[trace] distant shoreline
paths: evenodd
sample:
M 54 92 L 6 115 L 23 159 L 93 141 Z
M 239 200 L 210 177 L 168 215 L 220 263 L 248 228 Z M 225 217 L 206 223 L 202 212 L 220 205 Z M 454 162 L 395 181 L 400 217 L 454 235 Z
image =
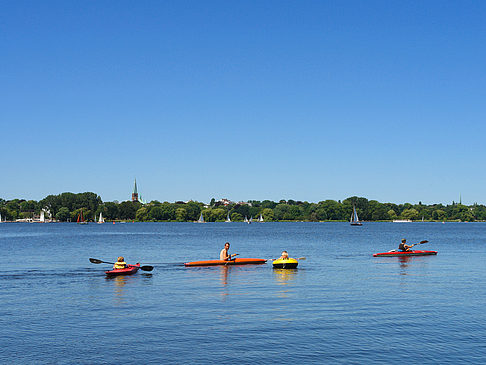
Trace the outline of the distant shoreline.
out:
M 64 193 L 57 195 L 50 195 L 39 201 L 19 199 L 8 200 L 0 199 L 0 218 L 2 222 L 19 220 L 39 222 L 46 221 L 77 222 L 96 222 L 100 220 L 108 222 L 128 222 L 132 221 L 143 222 L 198 222 L 250 221 L 254 223 L 274 221 L 295 222 L 344 222 L 356 217 L 359 222 L 417 221 L 432 222 L 463 222 L 486 221 L 486 206 L 478 204 L 467 206 L 460 202 L 447 205 L 439 204 L 426 205 L 421 203 L 415 204 L 406 203 L 402 204 L 384 203 L 355 196 L 342 200 L 324 200 L 317 203 L 304 201 L 286 200 L 274 201 L 266 200 L 260 201 L 254 200 L 234 202 L 227 199 L 213 199 L 208 203 L 193 201 L 159 202 L 155 200 L 147 203 L 139 201 L 138 194 L 134 193 L 131 201 L 123 201 L 103 202 L 100 196 L 92 192 L 83 193 Z

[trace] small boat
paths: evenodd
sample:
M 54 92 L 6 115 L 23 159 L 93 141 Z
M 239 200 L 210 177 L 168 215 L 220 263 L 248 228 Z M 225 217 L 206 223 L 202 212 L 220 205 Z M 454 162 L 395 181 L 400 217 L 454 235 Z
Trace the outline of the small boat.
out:
M 200 216 L 198 220 L 198 221 L 195 222 L 199 223 L 205 223 L 204 218 L 202 212 L 201 212 Z
M 248 221 L 248 224 L 251 224 L 253 222 L 252 215 Z
M 1 212 L 0 214 L 0 223 L 4 222 L 2 220 Z
M 134 274 L 138 271 L 140 267 L 140 263 L 135 264 L 137 265 L 127 265 L 127 267 L 123 269 L 114 269 L 109 271 L 105 271 L 105 274 L 108 276 L 113 277 L 111 276 L 126 275 L 130 275 Z
M 97 223 L 99 224 L 104 223 L 105 223 L 105 221 L 103 217 L 101 212 L 100 211 L 99 219 Z
M 250 258 L 238 258 L 229 261 L 219 260 L 213 260 L 197 261 L 184 263 L 185 267 L 198 266 L 214 266 L 221 265 L 225 266 L 230 265 L 237 265 L 260 264 L 265 264 L 267 260 L 266 259 Z
M 225 221 L 226 222 L 231 222 L 230 214 L 229 210 L 227 216 L 227 217 Z
M 258 222 L 264 222 L 264 220 L 262 215 L 261 213 L 258 219 Z
M 437 251 L 425 251 L 421 250 L 401 251 L 397 251 L 392 251 L 380 253 L 376 253 L 372 255 L 375 257 L 401 257 L 420 256 L 437 255 Z
M 244 221 L 246 223 L 250 222 L 249 221 L 247 217 L 248 216 L 245 216 Z
M 298 260 L 291 258 L 287 258 L 289 259 L 278 259 L 274 261 L 273 262 L 273 268 L 284 269 L 293 269 L 297 268 L 298 264 Z
M 83 215 L 83 211 L 82 209 L 77 218 L 77 223 L 80 224 L 87 224 L 87 223 L 84 219 Z
M 350 225 L 355 226 L 362 226 L 362 224 L 359 220 L 355 206 L 353 204 L 353 212 L 350 219 Z

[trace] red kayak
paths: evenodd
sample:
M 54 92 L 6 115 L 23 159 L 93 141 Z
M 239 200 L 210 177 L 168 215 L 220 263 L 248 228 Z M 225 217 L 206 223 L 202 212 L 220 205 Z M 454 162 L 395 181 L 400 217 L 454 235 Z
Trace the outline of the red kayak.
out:
M 263 259 L 253 258 L 237 258 L 230 261 L 218 260 L 210 260 L 190 262 L 185 263 L 183 264 L 187 267 L 194 266 L 208 266 L 225 265 L 223 266 L 230 265 L 235 265 L 258 264 L 265 264 L 267 260 Z
M 393 251 L 373 254 L 374 257 L 403 257 L 416 256 L 420 256 L 437 255 L 437 251 L 430 251 L 416 250 L 412 250 L 410 251 Z
M 114 269 L 110 271 L 105 271 L 105 274 L 108 276 L 129 275 L 134 274 L 139 270 L 140 266 L 139 262 L 135 265 L 127 265 L 127 267 L 123 269 Z

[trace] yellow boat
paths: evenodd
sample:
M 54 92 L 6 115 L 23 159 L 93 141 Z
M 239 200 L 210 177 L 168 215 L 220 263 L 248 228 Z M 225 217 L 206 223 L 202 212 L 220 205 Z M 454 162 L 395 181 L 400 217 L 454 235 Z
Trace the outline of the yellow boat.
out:
M 273 268 L 286 269 L 293 269 L 297 268 L 298 264 L 298 260 L 291 258 L 287 258 L 289 259 L 278 259 L 274 261 L 273 262 Z

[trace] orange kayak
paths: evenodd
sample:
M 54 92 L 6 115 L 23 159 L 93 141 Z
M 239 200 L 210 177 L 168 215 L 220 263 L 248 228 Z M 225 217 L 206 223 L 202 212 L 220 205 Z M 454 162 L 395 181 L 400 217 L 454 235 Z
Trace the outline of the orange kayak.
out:
M 253 258 L 237 258 L 230 261 L 217 260 L 213 260 L 197 261 L 184 263 L 184 265 L 188 267 L 193 266 L 202 266 L 231 265 L 235 265 L 258 264 L 265 264 L 267 260 L 263 259 Z

